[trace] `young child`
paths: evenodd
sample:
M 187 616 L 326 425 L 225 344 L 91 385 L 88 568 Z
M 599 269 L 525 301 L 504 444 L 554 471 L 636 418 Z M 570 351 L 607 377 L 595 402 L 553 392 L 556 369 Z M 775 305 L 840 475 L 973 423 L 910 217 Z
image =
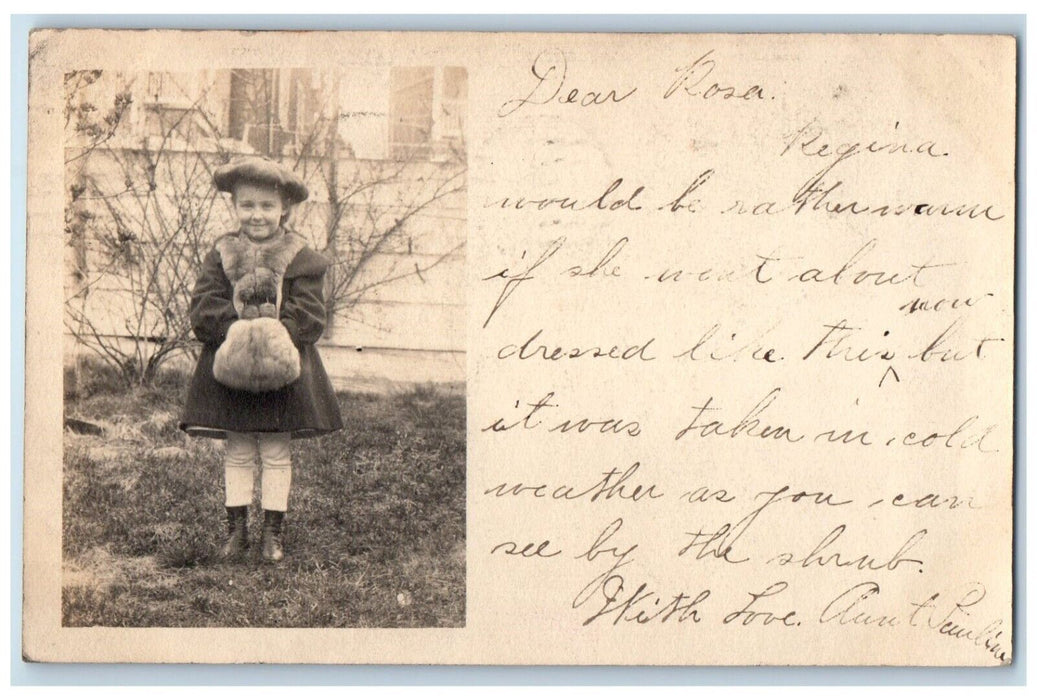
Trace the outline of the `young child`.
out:
M 266 159 L 248 156 L 216 169 L 214 179 L 217 190 L 230 193 L 240 229 L 220 237 L 205 259 L 192 295 L 190 317 L 195 336 L 204 344 L 190 387 L 180 427 L 190 435 L 225 439 L 225 498 L 229 533 L 220 555 L 226 559 L 237 557 L 248 548 L 247 520 L 253 497 L 255 463 L 260 462 L 263 512 L 262 557 L 274 563 L 283 559 L 282 527 L 291 483 L 290 439 L 319 436 L 343 427 L 337 401 L 314 345 L 324 330 L 326 314 L 322 285 L 329 262 L 285 226 L 293 206 L 309 197 L 305 184 L 291 172 Z

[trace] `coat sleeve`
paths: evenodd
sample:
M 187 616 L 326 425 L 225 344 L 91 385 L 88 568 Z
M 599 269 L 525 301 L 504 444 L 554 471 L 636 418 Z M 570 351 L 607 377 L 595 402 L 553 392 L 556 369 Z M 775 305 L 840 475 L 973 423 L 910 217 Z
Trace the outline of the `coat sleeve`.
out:
M 315 343 L 321 336 L 324 330 L 326 321 L 326 309 L 323 290 L 324 282 L 324 273 L 295 277 L 288 280 L 288 287 L 279 317 L 292 339 L 298 345 Z
M 194 287 L 190 308 L 190 319 L 194 333 L 198 340 L 206 344 L 219 345 L 225 338 L 230 325 L 238 319 L 233 303 L 233 289 L 231 284 L 223 270 L 219 254 L 213 249 L 206 257 Z

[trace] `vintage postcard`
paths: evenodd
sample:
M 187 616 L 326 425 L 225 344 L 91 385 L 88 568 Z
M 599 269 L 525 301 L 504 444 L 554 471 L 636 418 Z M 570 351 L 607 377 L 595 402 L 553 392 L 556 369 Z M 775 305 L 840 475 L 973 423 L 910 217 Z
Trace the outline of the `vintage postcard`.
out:
M 994 666 L 1013 662 L 1013 452 L 1016 40 L 1008 35 L 699 35 L 41 30 L 30 36 L 23 655 L 32 661 L 503 664 Z

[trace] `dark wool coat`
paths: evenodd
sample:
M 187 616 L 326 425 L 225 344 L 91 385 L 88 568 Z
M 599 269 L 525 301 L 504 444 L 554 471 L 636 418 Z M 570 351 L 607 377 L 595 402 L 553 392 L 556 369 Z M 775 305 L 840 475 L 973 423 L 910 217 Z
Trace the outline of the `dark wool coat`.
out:
M 326 258 L 308 247 L 303 247 L 287 266 L 282 284 L 281 320 L 299 351 L 301 368 L 300 378 L 282 389 L 260 393 L 253 393 L 229 388 L 216 381 L 213 375 L 213 362 L 216 350 L 223 341 L 231 324 L 239 318 L 233 303 L 233 288 L 224 270 L 219 252 L 214 248 L 205 259 L 192 296 L 190 318 L 195 335 L 204 345 L 189 388 L 180 428 L 191 435 L 225 439 L 227 432 L 291 432 L 293 438 L 312 437 L 343 428 L 337 401 L 314 344 L 323 333 L 326 318 L 323 291 L 324 275 L 329 264 Z

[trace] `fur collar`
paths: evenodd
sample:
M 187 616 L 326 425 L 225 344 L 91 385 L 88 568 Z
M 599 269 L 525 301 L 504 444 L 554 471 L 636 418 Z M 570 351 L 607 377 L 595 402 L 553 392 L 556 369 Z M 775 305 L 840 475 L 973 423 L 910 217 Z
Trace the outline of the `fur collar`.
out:
M 305 240 L 296 233 L 287 232 L 283 235 L 277 236 L 269 241 L 255 242 L 242 234 L 228 234 L 217 240 L 215 246 L 220 255 L 224 271 L 231 283 L 235 284 L 247 274 L 252 273 L 261 268 L 268 270 L 279 278 L 283 277 L 288 266 L 296 256 L 306 245 Z

